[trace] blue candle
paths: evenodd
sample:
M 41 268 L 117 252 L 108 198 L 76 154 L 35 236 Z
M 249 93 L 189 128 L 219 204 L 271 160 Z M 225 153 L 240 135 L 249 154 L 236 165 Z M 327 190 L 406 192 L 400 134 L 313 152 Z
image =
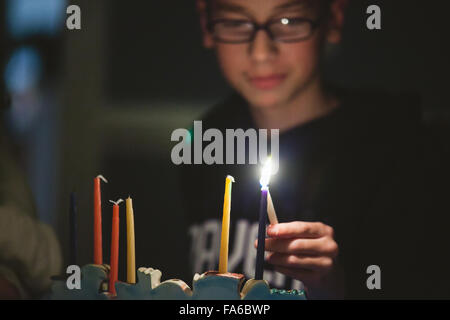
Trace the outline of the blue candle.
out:
M 256 261 L 255 276 L 255 280 L 263 280 L 264 266 L 265 242 L 266 233 L 267 213 L 267 196 L 268 190 L 266 186 L 261 189 L 261 195 L 259 217 L 258 240 Z

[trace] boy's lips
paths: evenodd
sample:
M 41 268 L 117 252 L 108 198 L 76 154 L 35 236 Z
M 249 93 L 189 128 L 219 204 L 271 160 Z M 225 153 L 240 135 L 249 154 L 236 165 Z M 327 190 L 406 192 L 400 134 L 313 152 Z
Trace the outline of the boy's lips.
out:
M 274 74 L 274 75 L 249 77 L 249 80 L 252 85 L 257 88 L 263 90 L 267 90 L 272 89 L 276 87 L 282 83 L 286 77 L 286 75 L 284 74 Z

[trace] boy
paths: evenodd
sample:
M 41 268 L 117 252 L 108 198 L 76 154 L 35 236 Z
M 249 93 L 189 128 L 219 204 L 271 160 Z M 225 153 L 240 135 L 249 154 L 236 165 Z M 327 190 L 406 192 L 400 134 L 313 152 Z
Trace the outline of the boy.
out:
M 273 179 L 270 189 L 280 223 L 268 227 L 265 248 L 267 252 L 265 278 L 275 288 L 305 288 L 310 298 L 390 298 L 427 297 L 429 291 L 424 259 L 420 254 L 425 248 L 424 238 L 429 238 L 429 233 L 419 239 L 419 217 L 424 201 L 418 203 L 419 196 L 424 199 L 428 196 L 421 188 L 428 185 L 420 170 L 422 155 L 418 147 L 420 112 L 414 99 L 367 93 L 350 93 L 329 88 L 324 84 L 320 70 L 324 48 L 328 43 L 337 44 L 341 40 L 346 0 L 198 0 L 204 47 L 215 50 L 223 75 L 237 93 L 203 117 L 203 129 L 217 128 L 224 132 L 226 128 L 280 129 L 280 153 L 279 172 Z M 230 236 L 229 271 L 244 273 L 247 278 L 253 278 L 259 201 L 258 175 L 253 165 L 204 165 L 187 168 L 184 181 L 198 185 L 184 188 L 191 221 L 191 259 L 195 273 L 216 268 L 220 243 L 221 207 L 223 200 L 223 180 L 229 174 L 237 180 L 233 187 Z M 370 278 L 373 268 L 379 268 L 381 275 Z M 426 212 L 434 212 L 428 207 Z

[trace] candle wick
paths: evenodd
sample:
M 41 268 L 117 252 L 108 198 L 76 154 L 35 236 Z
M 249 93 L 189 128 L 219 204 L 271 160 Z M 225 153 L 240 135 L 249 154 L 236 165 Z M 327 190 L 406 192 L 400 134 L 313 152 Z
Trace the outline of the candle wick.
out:
M 116 201 L 110 200 L 109 201 L 115 205 L 119 205 L 121 203 L 125 201 L 122 199 L 120 199 Z
M 97 178 L 101 179 L 103 182 L 108 183 L 107 179 L 102 175 L 98 175 Z
M 231 181 L 231 182 L 235 183 L 235 181 L 234 177 L 230 176 L 232 175 L 227 175 L 227 179 L 228 177 Z

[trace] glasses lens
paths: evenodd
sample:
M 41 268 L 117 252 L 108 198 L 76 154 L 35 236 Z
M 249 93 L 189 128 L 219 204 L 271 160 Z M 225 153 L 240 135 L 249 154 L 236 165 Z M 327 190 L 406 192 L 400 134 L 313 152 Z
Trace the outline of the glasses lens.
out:
M 225 20 L 223 21 L 218 21 L 213 24 L 213 32 L 215 37 L 219 40 L 229 42 L 244 42 L 250 40 L 253 32 L 253 26 L 251 22 L 238 20 Z
M 302 19 L 292 19 L 284 18 L 280 20 L 273 22 L 270 26 L 270 30 L 276 40 L 281 41 L 296 41 L 308 38 L 312 34 L 313 30 L 313 26 L 311 21 Z

